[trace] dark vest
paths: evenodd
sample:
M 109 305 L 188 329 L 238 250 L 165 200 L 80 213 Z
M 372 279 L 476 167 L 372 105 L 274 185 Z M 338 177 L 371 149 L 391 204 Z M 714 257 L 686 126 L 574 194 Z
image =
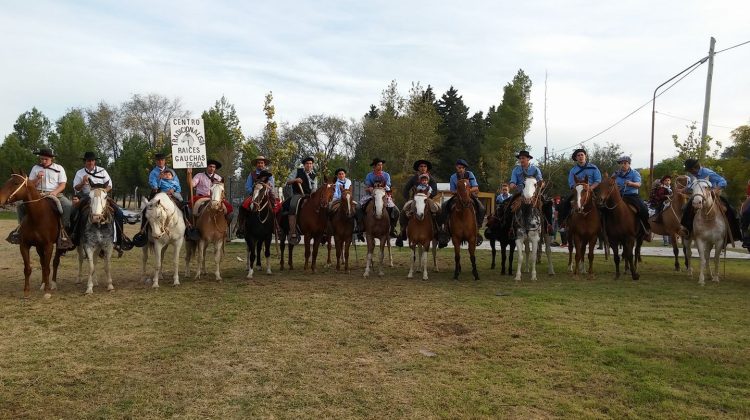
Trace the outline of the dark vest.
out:
M 301 184 L 302 189 L 305 195 L 309 195 L 312 193 L 311 186 L 312 180 L 316 179 L 316 175 L 314 171 L 309 177 L 303 168 L 297 168 L 297 172 L 295 177 L 304 180 Z M 298 188 L 295 192 L 293 193 L 299 193 Z

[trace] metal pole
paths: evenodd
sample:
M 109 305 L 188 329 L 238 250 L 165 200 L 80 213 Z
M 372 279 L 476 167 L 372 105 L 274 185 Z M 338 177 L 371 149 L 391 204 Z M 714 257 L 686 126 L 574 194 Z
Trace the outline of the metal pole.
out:
M 544 115 L 545 135 L 545 139 L 544 160 L 545 170 L 548 168 L 546 167 L 548 160 L 548 139 L 547 116 L 547 73 L 545 70 L 545 85 L 544 108 Z
M 708 58 L 708 65 L 705 96 L 704 109 L 701 133 L 701 150 L 705 150 L 708 133 L 707 131 L 708 127 L 710 103 L 712 82 L 713 65 L 714 61 L 715 38 L 711 36 Z

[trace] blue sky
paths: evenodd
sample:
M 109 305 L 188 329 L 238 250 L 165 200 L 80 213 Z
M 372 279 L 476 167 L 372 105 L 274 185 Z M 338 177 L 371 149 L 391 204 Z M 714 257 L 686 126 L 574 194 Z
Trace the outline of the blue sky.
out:
M 378 104 L 381 91 L 395 78 L 405 95 L 412 82 L 433 86 L 438 96 L 454 85 L 473 112 L 500 103 L 502 88 L 521 67 L 533 80 L 534 121 L 527 139 L 535 156 L 541 156 L 544 145 L 544 76 L 548 73 L 547 116 L 550 150 L 564 150 L 604 129 L 650 99 L 654 88 L 707 53 L 710 35 L 717 38 L 717 50 L 750 40 L 746 17 L 750 15 L 750 1 L 617 2 L 599 1 L 460 2 L 400 1 L 158 2 L 32 2 L 6 2 L 0 15 L 0 54 L 4 57 L 0 82 L 0 136 L 10 133 L 16 116 L 35 105 L 54 121 L 72 107 L 90 107 L 102 100 L 118 105 L 135 93 L 155 93 L 178 98 L 197 116 L 224 94 L 237 109 L 245 134 L 258 134 L 263 126 L 262 102 L 265 92 L 273 90 L 278 121 L 294 122 L 307 115 L 321 113 L 360 118 L 372 103 Z M 709 134 L 728 144 L 730 128 L 750 123 L 750 44 L 716 55 Z M 657 101 L 656 161 L 673 154 L 671 134 L 686 136 L 688 120 L 702 121 L 706 69 L 703 65 Z M 650 105 L 594 141 L 619 143 L 633 157 L 635 166 L 648 166 L 651 120 Z

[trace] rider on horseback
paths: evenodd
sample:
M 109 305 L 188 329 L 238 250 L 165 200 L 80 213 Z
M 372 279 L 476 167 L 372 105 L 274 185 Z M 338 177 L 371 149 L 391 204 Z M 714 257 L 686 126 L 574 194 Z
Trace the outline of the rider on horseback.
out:
M 512 212 L 511 207 L 512 203 L 522 194 L 525 183 L 525 179 L 531 177 L 535 178 L 538 182 L 542 180 L 543 176 L 541 170 L 530 162 L 534 158 L 525 150 L 521 150 L 516 157 L 519 162 L 512 171 L 510 180 L 508 186 L 510 190 L 518 190 L 517 192 L 505 200 L 503 200 L 504 204 L 504 213 L 506 217 L 510 216 Z
M 245 189 L 247 194 L 252 197 L 255 182 L 261 173 L 267 171 L 267 167 L 271 162 L 263 156 L 259 156 L 251 162 L 257 168 L 249 174 L 245 184 Z M 243 205 L 238 212 L 236 234 L 238 238 L 244 238 L 245 216 L 246 210 L 244 202 Z M 270 187 L 271 202 L 276 204 L 276 196 L 274 192 L 275 188 L 275 181 L 272 175 L 267 178 L 267 182 L 271 188 Z M 249 204 L 249 199 L 244 201 Z
M 568 179 L 569 186 L 572 191 L 570 195 L 565 200 L 561 202 L 559 210 L 559 221 L 561 226 L 565 227 L 567 223 L 567 219 L 570 213 L 571 207 L 571 202 L 576 196 L 576 192 L 573 190 L 576 184 L 576 178 L 581 179 L 587 179 L 590 187 L 593 191 L 601 182 L 602 178 L 601 173 L 597 166 L 587 161 L 587 153 L 585 149 L 579 148 L 574 151 L 571 157 L 576 163 L 569 172 Z
M 347 171 L 343 168 L 338 168 L 335 172 L 336 180 L 334 184 L 334 190 L 331 202 L 329 203 L 328 210 L 332 217 L 335 210 L 339 204 L 342 197 L 342 191 L 351 188 L 352 184 L 351 180 L 347 176 Z M 356 201 L 353 201 L 355 208 L 355 212 L 359 205 Z
M 622 166 L 613 175 L 620 190 L 621 195 L 624 200 L 638 209 L 638 217 L 640 218 L 642 231 L 645 240 L 651 242 L 651 236 L 648 210 L 644 202 L 640 197 L 638 192 L 641 185 L 641 177 L 639 172 L 631 168 L 631 158 L 628 156 L 621 156 L 616 162 Z
M 726 210 L 726 216 L 730 229 L 733 240 L 738 240 L 742 239 L 742 233 L 738 219 L 735 211 L 724 196 L 720 195 L 722 191 L 727 185 L 727 181 L 721 176 L 712 170 L 701 166 L 698 160 L 690 158 L 686 160 L 684 164 L 686 169 L 692 177 L 699 179 L 708 178 L 713 188 L 713 190 L 720 199 Z M 687 203 L 682 214 L 681 224 L 683 228 L 680 234 L 686 237 L 690 235 L 693 227 L 693 221 L 695 214 L 693 207 L 690 203 Z
M 472 172 L 468 170 L 469 166 L 467 162 L 463 159 L 458 159 L 455 164 L 456 172 L 450 176 L 450 190 L 453 194 L 442 206 L 442 213 L 445 219 L 444 228 L 444 235 L 439 236 L 439 247 L 445 247 L 449 239 L 447 222 L 450 209 L 457 192 L 457 181 L 460 179 L 468 179 L 471 197 L 474 207 L 477 226 L 481 228 L 484 220 L 485 212 L 485 208 L 476 195 L 479 191 L 479 187 L 476 178 Z M 477 235 L 476 245 L 480 245 L 482 241 L 481 235 Z
M 291 244 L 297 244 L 300 240 L 296 225 L 296 218 L 297 212 L 302 203 L 311 193 L 317 189 L 317 175 L 314 171 L 314 159 L 311 157 L 307 157 L 302 160 L 303 167 L 297 169 L 291 173 L 287 180 L 286 185 L 291 187 L 291 196 L 286 199 L 282 206 L 282 213 L 288 214 L 289 230 L 290 233 L 289 240 Z
M 196 194 L 193 198 L 191 205 L 194 205 L 196 201 L 205 198 L 210 198 L 211 194 L 211 186 L 214 184 L 223 182 L 223 178 L 216 171 L 222 167 L 222 164 L 218 161 L 214 159 L 208 159 L 206 170 L 193 176 L 192 185 L 195 189 Z M 233 207 L 230 202 L 224 198 L 223 203 L 227 211 L 225 216 L 228 226 L 231 222 L 231 215 L 233 211 Z
M 80 210 L 85 208 L 88 204 L 90 200 L 91 185 L 106 185 L 105 189 L 108 193 L 113 188 L 111 178 L 106 169 L 96 165 L 97 161 L 96 153 L 89 151 L 84 154 L 82 159 L 85 163 L 83 168 L 79 169 L 76 173 L 74 178 L 73 187 L 79 200 L 72 212 L 71 217 L 72 231 L 71 235 L 74 245 L 79 245 L 80 239 L 80 235 L 83 230 L 83 219 L 79 219 Z M 115 225 L 117 239 L 116 239 L 114 248 L 121 257 L 123 251 L 126 251 L 132 248 L 132 244 L 129 238 L 125 234 L 123 228 L 124 215 L 121 209 L 114 200 L 108 199 L 108 204 L 113 210 Z
M 667 201 L 672 194 L 671 181 L 671 175 L 667 174 L 660 179 L 652 189 L 649 198 L 649 206 L 654 210 L 656 215 L 655 222 L 658 223 L 662 223 L 662 213 L 665 207 Z
M 72 247 L 72 243 L 67 234 L 66 230 L 70 225 L 70 218 L 72 210 L 72 203 L 63 193 L 67 183 L 67 177 L 64 168 L 60 165 L 53 162 L 56 155 L 48 149 L 41 149 L 33 154 L 39 155 L 39 163 L 32 168 L 28 176 L 30 181 L 36 180 L 36 187 L 42 196 L 52 196 L 57 197 L 63 210 L 60 221 L 62 227 L 60 231 L 59 245 L 61 249 L 68 249 Z M 20 223 L 25 215 L 25 208 L 23 203 L 17 207 L 19 226 L 11 232 L 6 239 L 10 243 L 16 244 L 20 243 Z
M 430 199 L 434 198 L 437 193 L 437 184 L 434 178 L 428 173 L 432 168 L 431 162 L 421 159 L 414 162 L 413 169 L 417 172 L 413 176 L 409 178 L 403 188 L 402 194 L 407 203 L 411 200 L 414 191 L 421 183 L 420 178 L 426 175 L 428 179 L 428 185 L 430 189 L 428 196 Z M 400 216 L 399 221 L 401 228 L 399 236 L 396 241 L 396 245 L 401 247 L 406 239 L 406 228 L 408 223 L 408 219 L 404 211 Z
M 360 207 L 357 211 L 357 240 L 364 241 L 363 233 L 364 225 L 364 215 L 366 207 L 372 198 L 371 194 L 374 188 L 376 183 L 381 184 L 387 193 L 385 199 L 386 211 L 388 212 L 390 221 L 390 236 L 396 237 L 395 229 L 400 213 L 393 200 L 391 194 L 391 179 L 388 172 L 383 171 L 384 160 L 376 157 L 372 161 L 370 165 L 373 169 L 366 177 L 364 181 L 365 187 L 365 192 L 360 201 Z

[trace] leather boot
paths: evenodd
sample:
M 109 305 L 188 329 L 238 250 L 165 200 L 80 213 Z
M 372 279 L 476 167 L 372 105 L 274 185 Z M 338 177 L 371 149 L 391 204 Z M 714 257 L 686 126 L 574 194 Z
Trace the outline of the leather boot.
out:
M 296 215 L 292 214 L 288 215 L 289 229 L 289 240 L 290 244 L 296 245 L 300 242 L 300 238 L 297 231 L 296 220 Z

